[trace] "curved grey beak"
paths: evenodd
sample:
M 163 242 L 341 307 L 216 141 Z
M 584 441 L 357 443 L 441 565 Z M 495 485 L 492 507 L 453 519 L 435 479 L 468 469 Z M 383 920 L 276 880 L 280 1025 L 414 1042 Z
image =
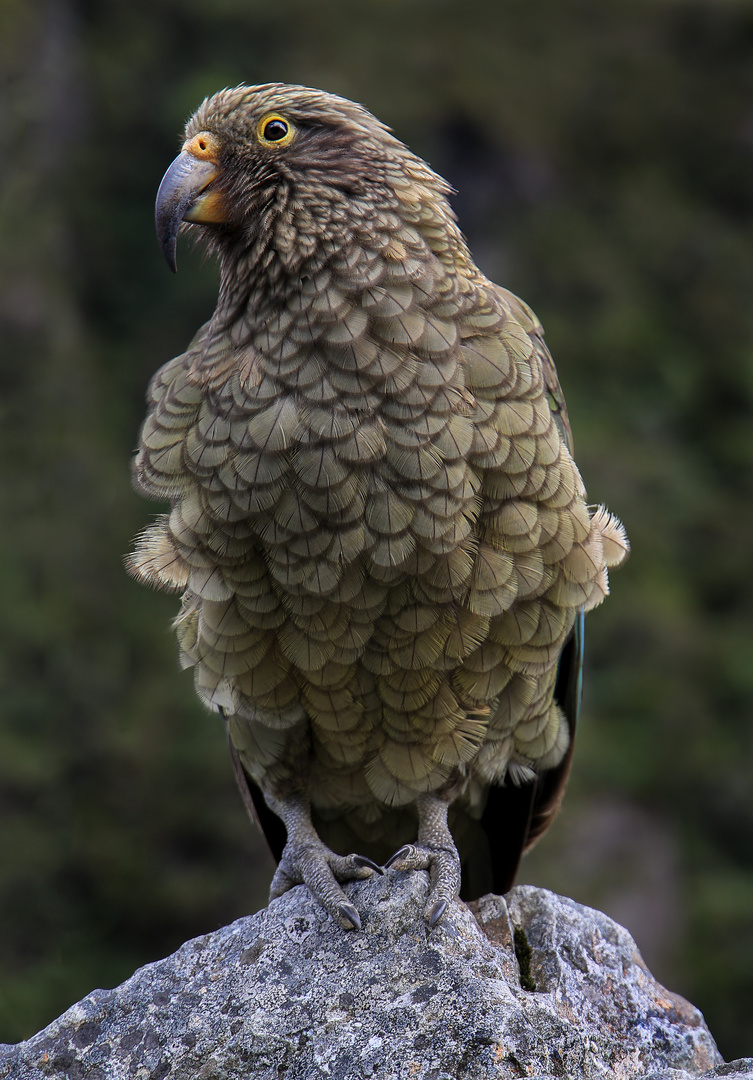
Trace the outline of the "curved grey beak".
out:
M 220 172 L 218 165 L 207 159 L 201 160 L 185 150 L 180 153 L 167 170 L 160 184 L 155 205 L 155 222 L 158 241 L 168 264 L 173 272 L 177 272 L 177 235 L 182 220 L 191 220 L 197 222 L 217 222 L 223 219 L 217 216 L 217 199 L 214 193 L 203 195 L 204 191 Z

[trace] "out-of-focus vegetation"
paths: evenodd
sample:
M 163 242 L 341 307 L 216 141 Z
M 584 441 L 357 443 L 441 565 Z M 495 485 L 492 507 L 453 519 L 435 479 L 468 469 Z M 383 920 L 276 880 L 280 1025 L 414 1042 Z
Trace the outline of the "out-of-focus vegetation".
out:
M 148 593 L 126 578 L 119 557 L 154 510 L 130 492 L 128 466 L 150 373 L 185 345 L 213 304 L 216 271 L 182 246 L 178 279 L 167 273 L 152 235 L 151 202 L 183 121 L 204 95 L 228 84 L 281 79 L 319 86 L 363 101 L 458 187 L 456 206 L 480 264 L 493 278 L 525 296 L 544 321 L 570 406 L 578 456 L 591 495 L 624 518 L 635 549 L 606 606 L 589 617 L 586 706 L 572 787 L 561 822 L 524 868 L 523 876 L 607 909 L 628 924 L 659 978 L 700 1005 L 726 1057 L 750 1054 L 753 1005 L 753 567 L 753 5 L 741 2 L 655 3 L 591 0 L 383 0 L 378 6 L 339 0 L 216 0 L 6 1 L 0 9 L 0 65 L 4 84 L 0 272 L 0 812 L 0 1040 L 26 1037 L 96 985 L 114 985 L 141 964 L 264 903 L 271 865 L 234 792 L 221 726 L 194 703 L 189 677 L 178 673 L 169 625 L 177 600 Z

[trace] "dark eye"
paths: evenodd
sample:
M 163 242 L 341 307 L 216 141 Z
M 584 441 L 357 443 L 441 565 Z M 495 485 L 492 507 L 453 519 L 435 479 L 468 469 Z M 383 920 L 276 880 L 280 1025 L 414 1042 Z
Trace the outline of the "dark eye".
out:
M 270 142 L 277 142 L 285 138 L 289 130 L 287 123 L 280 119 L 273 119 L 266 123 L 263 130 L 263 138 Z
M 284 116 L 277 113 L 268 113 L 261 118 L 256 127 L 256 135 L 261 145 L 279 147 L 286 146 L 293 138 L 295 134 L 295 127 Z

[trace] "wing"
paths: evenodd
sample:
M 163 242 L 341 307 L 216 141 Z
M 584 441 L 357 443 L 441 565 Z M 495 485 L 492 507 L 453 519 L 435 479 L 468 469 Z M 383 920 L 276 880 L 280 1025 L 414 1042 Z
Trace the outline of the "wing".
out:
M 238 752 L 231 738 L 224 708 L 219 709 L 225 723 L 227 739 L 235 780 L 243 803 L 251 823 L 261 831 L 275 862 L 279 864 L 287 838 L 287 831 L 281 819 L 269 808 L 259 787 L 250 777 L 244 769 Z
M 492 866 L 493 890 L 497 895 L 507 893 L 514 883 L 523 854 L 532 847 L 553 823 L 563 800 L 572 763 L 577 722 L 580 708 L 584 649 L 584 616 L 581 610 L 563 648 L 559 663 L 554 695 L 566 718 L 569 735 L 569 746 L 564 758 L 556 767 L 540 772 L 531 783 L 518 785 L 510 784 L 490 787 L 481 823 L 489 844 Z M 572 452 L 572 435 L 564 397 L 553 360 L 543 338 L 543 328 L 530 308 L 508 291 L 498 287 L 499 293 L 532 339 L 541 362 L 551 410 L 568 449 Z
M 487 841 L 491 859 L 492 891 L 499 896 L 505 893 L 514 885 L 521 858 L 549 828 L 556 816 L 563 800 L 572 763 L 575 731 L 580 705 L 582 679 L 584 615 L 581 611 L 561 655 L 554 697 L 566 716 L 570 738 L 568 751 L 558 766 L 540 773 L 528 784 L 489 787 L 487 800 L 480 824 Z

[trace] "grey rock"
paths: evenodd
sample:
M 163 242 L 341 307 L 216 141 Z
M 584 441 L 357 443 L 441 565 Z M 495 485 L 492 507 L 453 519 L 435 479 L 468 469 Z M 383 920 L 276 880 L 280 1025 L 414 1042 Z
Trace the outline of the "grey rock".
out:
M 300 1080 L 327 1076 L 330 1080 L 484 1080 L 488 1078 L 645 1077 L 655 1080 L 684 1080 L 688 1077 L 753 1077 L 753 1059 L 725 1066 L 699 1011 L 658 984 L 648 972 L 629 934 L 603 914 L 534 887 L 516 887 L 505 899 L 488 895 L 469 909 L 458 901 L 431 933 L 422 918 L 428 884 L 425 874 L 398 874 L 345 886 L 363 917 L 363 932 L 344 932 L 330 920 L 304 887 L 296 888 L 259 913 L 184 945 L 172 956 L 142 968 L 115 990 L 96 990 L 27 1042 L 0 1048 L 0 1079 L 126 1080 Z

